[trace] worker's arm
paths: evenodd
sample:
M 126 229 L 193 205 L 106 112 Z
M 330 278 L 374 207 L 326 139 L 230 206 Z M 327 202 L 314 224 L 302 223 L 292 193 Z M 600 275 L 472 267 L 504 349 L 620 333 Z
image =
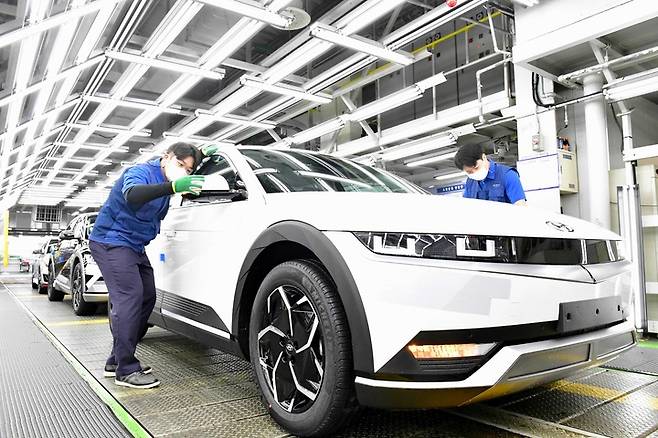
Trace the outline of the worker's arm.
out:
M 518 172 L 514 169 L 509 169 L 505 174 L 504 179 L 505 191 L 508 198 L 512 204 L 517 205 L 526 205 L 526 199 L 524 190 L 522 186 Z
M 124 198 L 130 207 L 136 210 L 148 202 L 159 197 L 173 195 L 174 193 L 174 188 L 172 184 L 168 182 L 160 184 L 135 184 L 128 188 L 124 193 Z
M 204 179 L 202 175 L 190 175 L 180 178 L 173 182 L 168 182 L 157 184 L 148 184 L 148 175 L 144 170 L 136 166 L 127 170 L 123 177 L 124 181 L 122 192 L 125 200 L 132 209 L 137 210 L 150 201 L 163 196 L 169 196 L 175 193 L 191 193 L 198 194 L 201 190 Z

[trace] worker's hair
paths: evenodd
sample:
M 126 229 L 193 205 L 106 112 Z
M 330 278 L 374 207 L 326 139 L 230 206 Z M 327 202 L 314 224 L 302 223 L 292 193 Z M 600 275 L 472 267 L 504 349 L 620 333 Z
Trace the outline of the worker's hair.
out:
M 193 168 L 196 168 L 202 160 L 202 154 L 198 148 L 189 144 L 180 142 L 171 145 L 166 151 L 166 153 L 173 153 L 178 160 L 183 160 L 189 157 L 193 157 L 194 161 L 194 165 Z
M 484 152 L 482 145 L 478 144 L 467 144 L 460 147 L 460 148 L 455 156 L 454 161 L 455 166 L 459 169 L 463 171 L 464 166 L 472 167 L 476 167 L 476 162 L 481 159 Z

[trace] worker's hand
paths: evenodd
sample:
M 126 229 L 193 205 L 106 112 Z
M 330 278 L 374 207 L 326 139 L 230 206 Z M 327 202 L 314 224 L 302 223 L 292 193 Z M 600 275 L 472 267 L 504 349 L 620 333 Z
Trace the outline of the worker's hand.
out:
M 191 193 L 197 196 L 201 191 L 203 183 L 204 183 L 205 177 L 201 175 L 189 175 L 180 178 L 172 182 L 172 186 L 175 193 Z
M 217 151 L 218 150 L 218 146 L 214 145 L 206 145 L 208 146 L 204 146 L 201 150 L 202 154 L 207 157 L 210 156 L 214 155 Z

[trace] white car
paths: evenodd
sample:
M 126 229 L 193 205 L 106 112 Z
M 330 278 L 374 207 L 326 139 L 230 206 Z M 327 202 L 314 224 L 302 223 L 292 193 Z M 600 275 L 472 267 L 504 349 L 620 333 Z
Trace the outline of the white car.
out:
M 209 175 L 201 196 L 174 196 L 158 237 L 146 248 L 154 268 L 158 297 L 151 323 L 250 359 L 265 402 L 273 418 L 295 435 L 309 436 L 326 435 L 342 426 L 358 404 L 386 408 L 419 408 L 456 406 L 496 397 L 556 379 L 608 361 L 636 343 L 632 320 L 629 265 L 620 254 L 620 236 L 585 221 L 536 209 L 475 200 L 433 196 L 387 172 L 339 158 L 301 150 L 227 147 L 201 165 L 196 173 Z
M 59 240 L 58 238 L 47 238 L 45 242 L 38 249 L 33 252 L 35 255 L 35 259 L 32 264 L 32 288 L 39 291 L 40 294 L 45 294 L 48 286 L 48 271 L 51 260 L 52 254 L 58 244 Z

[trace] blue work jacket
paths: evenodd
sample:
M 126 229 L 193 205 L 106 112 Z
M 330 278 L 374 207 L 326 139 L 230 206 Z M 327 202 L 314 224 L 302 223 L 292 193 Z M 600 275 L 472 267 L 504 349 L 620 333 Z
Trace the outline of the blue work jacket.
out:
M 484 180 L 478 181 L 468 178 L 464 190 L 463 196 L 469 198 L 509 203 L 513 204 L 520 200 L 526 199 L 519 175 L 516 169 L 489 160 L 490 167 L 487 176 Z
M 90 240 L 110 245 L 123 246 L 129 247 L 139 253 L 143 253 L 146 245 L 157 236 L 160 230 L 160 223 L 168 212 L 170 197 L 165 196 L 154 199 L 135 209 L 129 206 L 125 198 L 126 192 L 132 187 L 139 184 L 159 184 L 167 182 L 160 165 L 160 159 L 156 159 L 128 168 L 115 183 L 108 197 L 100 211 L 94 225 Z

